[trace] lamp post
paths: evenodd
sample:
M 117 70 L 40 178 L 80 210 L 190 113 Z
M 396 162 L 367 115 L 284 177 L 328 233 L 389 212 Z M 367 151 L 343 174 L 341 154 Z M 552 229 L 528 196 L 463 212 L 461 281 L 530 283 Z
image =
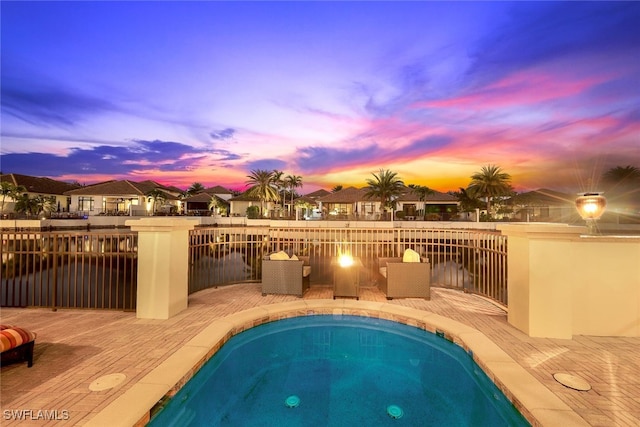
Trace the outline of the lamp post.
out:
M 596 221 L 601 217 L 605 210 L 606 206 L 606 198 L 599 192 L 589 192 L 587 193 L 579 193 L 575 203 L 577 209 L 580 215 L 586 222 L 589 234 L 595 234 L 596 230 Z

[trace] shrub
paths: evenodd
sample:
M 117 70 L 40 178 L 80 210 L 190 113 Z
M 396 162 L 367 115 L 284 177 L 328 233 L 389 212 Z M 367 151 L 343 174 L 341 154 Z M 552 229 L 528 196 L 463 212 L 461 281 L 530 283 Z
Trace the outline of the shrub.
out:
M 248 206 L 246 210 L 247 218 L 252 219 L 258 219 L 259 217 L 259 206 Z

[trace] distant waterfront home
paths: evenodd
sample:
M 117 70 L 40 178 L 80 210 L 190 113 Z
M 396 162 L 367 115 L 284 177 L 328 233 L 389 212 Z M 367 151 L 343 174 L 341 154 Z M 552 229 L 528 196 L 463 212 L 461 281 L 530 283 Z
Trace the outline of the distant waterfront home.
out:
M 262 207 L 264 208 L 263 217 L 268 217 L 275 206 L 275 202 L 265 202 L 263 206 L 258 197 L 250 196 L 245 192 L 229 199 L 230 208 L 229 213 L 232 216 L 247 216 L 247 210 L 249 207 L 256 206 L 258 210 Z
M 233 192 L 220 186 L 217 186 L 208 188 L 201 192 L 191 196 L 187 197 L 183 200 L 186 214 L 189 215 L 200 215 L 216 213 L 214 214 L 227 215 L 230 211 L 230 204 L 229 200 L 233 197 Z M 212 200 L 215 200 L 215 207 L 212 203 Z
M 122 215 L 141 216 L 159 214 L 163 215 L 179 213 L 183 210 L 180 196 L 183 191 L 175 187 L 167 187 L 153 181 L 136 182 L 127 180 L 116 180 L 85 186 L 64 193 L 71 197 L 71 210 L 86 216 L 103 215 Z
M 440 192 L 433 190 L 421 200 L 420 195 L 411 188 L 407 188 L 407 190 L 397 199 L 396 216 L 400 219 L 412 220 L 417 219 L 422 219 L 440 221 L 447 221 L 456 219 L 458 212 L 458 207 L 460 203 L 456 197 L 449 194 Z
M 299 211 L 296 217 L 302 219 L 320 219 L 322 216 L 320 206 L 319 199 L 330 194 L 330 192 L 323 189 L 321 189 L 294 199 L 294 203 L 295 211 Z
M 26 190 L 23 194 L 30 198 L 34 198 L 40 196 L 56 198 L 55 200 L 52 212 L 64 213 L 69 212 L 71 205 L 71 198 L 64 193 L 80 187 L 78 183 L 70 183 L 42 177 L 36 177 L 25 175 L 12 173 L 0 175 L 0 181 L 9 183 L 15 187 L 21 187 Z M 15 200 L 9 195 L 5 195 L 2 208 L 2 214 L 12 214 L 15 210 Z
M 323 214 L 329 219 L 342 219 L 375 220 L 380 219 L 380 201 L 366 196 L 367 188 L 348 187 L 342 190 L 318 198 Z M 448 194 L 435 191 L 421 200 L 419 195 L 412 188 L 406 187 L 396 202 L 396 211 L 395 216 L 399 219 L 410 219 L 451 220 L 456 216 L 459 203 L 455 197 Z
M 330 193 L 325 190 L 319 190 L 293 200 L 295 209 L 300 209 L 302 212 L 298 219 L 304 219 L 308 214 L 310 220 L 314 208 L 318 218 L 320 217 L 317 200 L 322 196 Z M 230 206 L 229 213 L 232 216 L 247 216 L 247 209 L 254 206 L 259 210 L 261 207 L 261 203 L 258 197 L 249 196 L 246 192 L 229 199 Z M 263 218 L 279 219 L 286 219 L 289 212 L 296 212 L 290 209 L 291 200 L 283 200 L 281 204 L 273 202 L 265 202 L 264 207 Z M 291 213 L 291 218 L 295 218 L 295 213 Z
M 335 192 L 330 193 L 317 199 L 324 219 L 362 219 L 373 220 L 378 218 L 380 202 L 366 197 L 367 189 L 363 188 L 356 188 L 351 186 Z
M 580 220 L 575 207 L 575 203 L 576 195 L 567 194 L 547 189 L 539 189 L 532 191 L 518 194 L 510 199 L 508 204 L 513 211 L 513 219 L 525 222 L 551 222 L 572 223 Z

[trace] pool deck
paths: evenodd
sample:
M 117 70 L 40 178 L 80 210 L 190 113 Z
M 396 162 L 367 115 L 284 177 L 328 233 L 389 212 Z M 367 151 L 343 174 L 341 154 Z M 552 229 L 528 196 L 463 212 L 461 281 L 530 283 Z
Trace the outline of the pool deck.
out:
M 624 338 L 577 336 L 570 340 L 531 338 L 508 324 L 505 312 L 484 298 L 447 289 L 433 288 L 431 300 L 413 299 L 396 299 L 389 302 L 377 288 L 362 288 L 360 301 L 333 300 L 330 286 L 312 286 L 302 299 L 293 296 L 261 295 L 260 284 L 252 283 L 226 286 L 199 292 L 189 297 L 189 308 L 168 320 L 138 320 L 133 312 L 85 310 L 63 310 L 2 308 L 1 323 L 19 325 L 37 333 L 33 367 L 28 369 L 25 362 L 3 366 L 0 373 L 0 403 L 3 426 L 95 425 L 97 419 L 105 417 L 118 399 L 134 389 L 159 366 L 167 366 L 172 357 L 212 324 L 243 311 L 263 307 L 286 306 L 286 302 L 340 307 L 341 303 L 361 310 L 413 310 L 439 318 L 446 318 L 480 331 L 548 391 L 578 416 L 562 420 L 564 425 L 619 426 L 640 426 L 640 338 Z M 564 386 L 554 379 L 554 373 L 566 373 L 585 379 L 592 388 L 587 391 L 578 391 Z M 110 374 L 122 374 L 123 381 L 109 389 L 91 391 L 108 382 Z M 110 419 L 110 425 L 132 425 L 129 421 Z M 544 425 L 558 425 L 546 421 Z

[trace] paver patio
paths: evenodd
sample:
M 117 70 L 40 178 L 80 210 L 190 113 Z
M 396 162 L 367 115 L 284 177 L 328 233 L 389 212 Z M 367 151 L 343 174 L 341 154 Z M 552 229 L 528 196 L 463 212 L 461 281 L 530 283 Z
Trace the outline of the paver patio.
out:
M 1 372 L 0 402 L 3 426 L 22 425 L 83 425 L 96 414 L 216 319 L 257 306 L 297 300 L 295 296 L 261 295 L 260 284 L 251 283 L 226 286 L 202 291 L 190 296 L 188 309 L 168 320 L 138 320 L 133 312 L 85 310 L 60 310 L 3 308 L 1 314 L 1 323 L 18 325 L 37 332 L 33 368 L 27 368 L 25 363 L 3 366 Z M 506 312 L 482 297 L 453 290 L 433 288 L 431 300 L 411 299 L 395 299 L 391 303 L 439 314 L 480 330 L 592 426 L 640 426 L 640 338 L 623 338 L 578 336 L 571 340 L 530 338 L 507 323 Z M 579 391 L 568 388 L 555 381 L 553 373 L 568 373 L 585 379 L 593 387 L 588 391 Z M 101 391 L 90 391 L 89 385 L 101 376 L 121 372 L 127 378 L 116 387 Z M 332 299 L 332 288 L 328 286 L 312 286 L 303 299 Z M 383 294 L 376 288 L 361 288 L 361 300 L 387 302 Z M 15 411 L 36 419 L 41 411 L 47 411 L 59 419 L 46 421 L 42 419 L 15 420 Z

